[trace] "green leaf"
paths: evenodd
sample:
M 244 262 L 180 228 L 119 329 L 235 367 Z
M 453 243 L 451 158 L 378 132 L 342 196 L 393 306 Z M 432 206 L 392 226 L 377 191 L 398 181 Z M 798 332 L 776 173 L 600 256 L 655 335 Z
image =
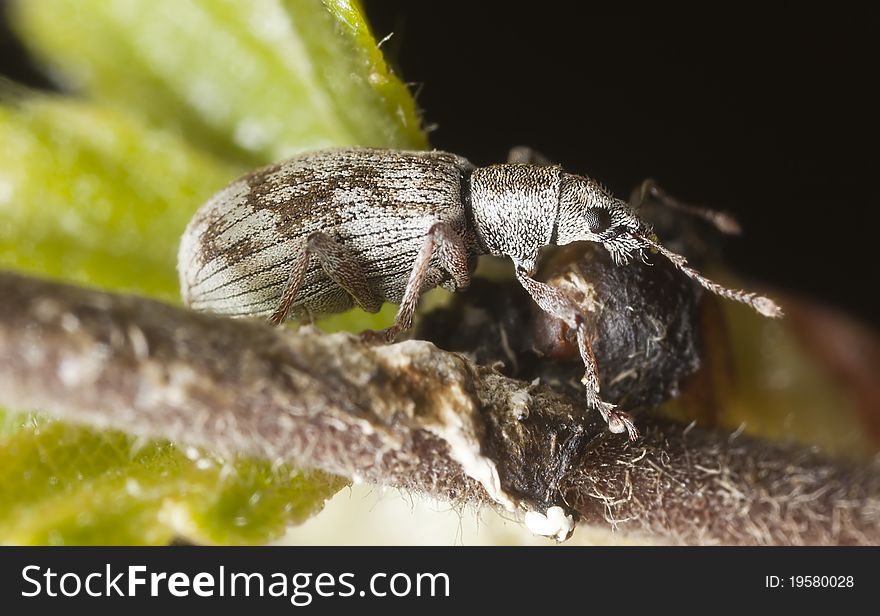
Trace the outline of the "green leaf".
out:
M 357 3 L 343 0 L 256 0 L 252 1 L 92 0 L 19 0 L 10 4 L 10 21 L 32 51 L 77 98 L 28 93 L 0 86 L 0 266 L 178 301 L 176 258 L 178 239 L 193 212 L 210 195 L 247 169 L 306 149 L 351 144 L 423 149 L 427 144 L 408 90 L 387 68 Z M 305 473 L 255 460 L 221 461 L 206 453 L 66 424 L 0 410 L 0 543 L 165 543 L 176 536 L 205 543 L 262 543 L 315 512 L 347 481 L 320 473 Z M 334 317 L 327 327 L 356 329 L 386 325 L 395 309 L 389 305 L 377 316 L 354 312 Z
M 0 108 L 0 174 L 0 266 L 179 301 L 176 261 L 178 239 L 195 209 L 217 189 L 241 171 L 201 152 L 171 132 L 152 129 L 128 114 L 113 109 L 59 97 L 25 96 L 13 98 Z
M 2 409 L 0 409 L 0 437 L 13 432 L 23 427 L 24 423 L 28 416 L 18 415 L 12 415 L 6 412 Z
M 225 462 L 195 449 L 183 451 L 165 442 L 142 442 L 117 432 L 101 432 L 30 417 L 23 428 L 0 439 L 0 542 L 8 544 L 165 544 L 178 535 L 203 543 L 241 544 L 263 543 L 281 535 L 288 524 L 300 522 L 322 507 L 324 500 L 348 482 L 322 473 L 301 474 L 286 466 L 274 467 L 269 462 L 253 461 Z
M 244 3 L 234 0 L 187 1 L 169 0 L 63 0 L 19 1 L 12 4 L 12 23 L 30 47 L 71 90 L 82 91 L 145 116 L 154 123 L 173 126 L 199 145 L 219 155 L 253 163 L 278 160 L 299 151 L 334 145 L 359 145 L 424 148 L 427 144 L 407 88 L 389 72 L 357 4 L 344 0 L 252 0 Z

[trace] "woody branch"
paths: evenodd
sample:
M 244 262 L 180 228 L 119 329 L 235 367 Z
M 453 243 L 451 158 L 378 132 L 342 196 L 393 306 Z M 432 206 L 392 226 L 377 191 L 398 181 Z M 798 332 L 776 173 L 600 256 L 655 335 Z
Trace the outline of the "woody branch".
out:
M 464 473 L 447 437 L 453 430 L 496 464 L 504 492 L 535 509 L 565 503 L 587 524 L 609 526 L 661 540 L 694 544 L 875 544 L 880 542 L 880 474 L 876 467 L 841 464 L 808 450 L 692 428 L 648 417 L 642 421 L 644 437 L 635 444 L 607 432 L 597 420 L 584 421 L 585 412 L 577 401 L 503 376 L 426 342 L 410 341 L 387 346 L 372 346 L 349 334 L 324 335 L 307 328 L 294 333 L 254 322 L 232 320 L 197 313 L 142 298 L 112 294 L 0 272 L 0 403 L 10 408 L 43 411 L 59 419 L 210 448 L 223 454 L 282 460 L 429 495 L 460 504 L 493 504 L 482 485 Z

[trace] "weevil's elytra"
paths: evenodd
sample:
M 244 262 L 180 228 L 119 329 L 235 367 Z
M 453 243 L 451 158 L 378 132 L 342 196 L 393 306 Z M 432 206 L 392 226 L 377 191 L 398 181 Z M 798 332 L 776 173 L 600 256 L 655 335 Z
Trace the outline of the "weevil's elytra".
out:
M 577 334 L 579 351 L 586 368 L 583 380 L 589 405 L 600 411 L 612 431 L 638 436 L 630 417 L 600 398 L 597 368 L 582 316 L 574 302 L 558 289 L 533 279 L 540 247 L 586 241 L 601 244 L 619 265 L 655 254 L 669 259 L 680 271 L 714 293 L 749 305 L 766 316 L 782 316 L 778 306 L 766 297 L 722 287 L 691 268 L 683 257 L 664 248 L 630 205 L 618 199 L 589 177 L 568 173 L 527 148 L 512 149 L 508 163 L 479 168 L 452 153 L 348 148 L 312 152 L 250 173 L 219 192 L 196 213 L 182 237 L 178 260 L 182 297 L 190 307 L 238 317 L 262 316 L 277 324 L 289 318 L 344 311 L 356 305 L 376 312 L 384 301 L 400 304 L 395 325 L 385 332 L 388 340 L 409 327 L 421 293 L 440 284 L 453 291 L 466 288 L 475 258 L 483 253 L 511 258 L 518 281 L 542 309 L 567 323 Z M 723 228 L 721 214 L 671 201 L 653 185 L 646 184 L 646 192 L 673 207 L 687 210 Z
M 461 179 L 471 164 L 451 154 L 426 152 L 391 152 L 361 149 L 316 152 L 258 170 L 226 187 L 197 212 L 184 234 L 179 257 L 183 301 L 197 310 L 209 310 L 233 316 L 269 316 L 276 310 L 294 260 L 313 233 L 326 233 L 356 256 L 368 284 L 380 300 L 399 304 L 412 266 L 432 224 L 445 222 L 460 236 L 469 250 L 474 250 L 475 238 L 467 222 L 461 195 Z M 351 308 L 357 300 L 330 279 L 319 261 L 312 258 L 304 274 L 302 285 L 290 307 L 290 317 L 338 312 Z M 431 267 L 426 275 L 425 289 L 452 281 L 439 267 Z M 361 307 L 375 312 L 380 305 L 370 304 Z

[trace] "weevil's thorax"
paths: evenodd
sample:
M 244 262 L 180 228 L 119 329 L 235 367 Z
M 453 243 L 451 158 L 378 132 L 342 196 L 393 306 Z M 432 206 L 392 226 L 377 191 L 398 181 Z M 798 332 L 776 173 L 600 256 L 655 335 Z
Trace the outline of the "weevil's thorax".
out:
M 516 264 L 530 272 L 534 272 L 539 249 L 554 242 L 555 229 L 559 202 L 559 189 L 562 170 L 557 166 L 537 166 L 525 164 L 499 164 L 475 169 L 470 176 L 470 207 L 475 231 L 482 250 L 487 254 L 510 257 Z

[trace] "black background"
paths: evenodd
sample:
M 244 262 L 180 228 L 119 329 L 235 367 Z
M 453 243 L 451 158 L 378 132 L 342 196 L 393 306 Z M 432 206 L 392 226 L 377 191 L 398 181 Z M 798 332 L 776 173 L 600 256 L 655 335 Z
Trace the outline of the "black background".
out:
M 386 49 L 406 79 L 422 84 L 418 99 L 428 123 L 436 123 L 431 145 L 465 154 L 477 163 L 502 161 L 509 146 L 521 143 L 533 146 L 572 170 L 592 175 L 624 197 L 645 177 L 653 177 L 674 196 L 733 211 L 744 225 L 745 237 L 726 243 L 727 260 L 749 276 L 838 305 L 880 326 L 880 295 L 874 290 L 879 201 L 878 164 L 878 22 L 877 15 L 795 11 L 784 13 L 755 12 L 609 15 L 586 10 L 584 4 L 549 2 L 418 2 L 375 0 L 367 4 L 377 38 L 395 32 Z
M 877 181 L 878 111 L 878 24 L 876 14 L 791 11 L 774 13 L 754 9 L 731 12 L 602 14 L 573 3 L 368 0 L 366 5 L 378 39 L 394 31 L 384 49 L 405 79 L 419 85 L 418 101 L 427 123 L 438 125 L 431 135 L 432 146 L 461 153 L 477 163 L 501 162 L 511 144 L 529 144 L 573 170 L 594 176 L 623 197 L 644 177 L 654 177 L 675 196 L 735 212 L 747 234 L 726 244 L 728 262 L 748 276 L 837 305 L 880 326 L 880 295 L 874 290 L 880 185 Z M 0 72 L 34 85 L 47 84 L 5 32 L 0 32 Z

